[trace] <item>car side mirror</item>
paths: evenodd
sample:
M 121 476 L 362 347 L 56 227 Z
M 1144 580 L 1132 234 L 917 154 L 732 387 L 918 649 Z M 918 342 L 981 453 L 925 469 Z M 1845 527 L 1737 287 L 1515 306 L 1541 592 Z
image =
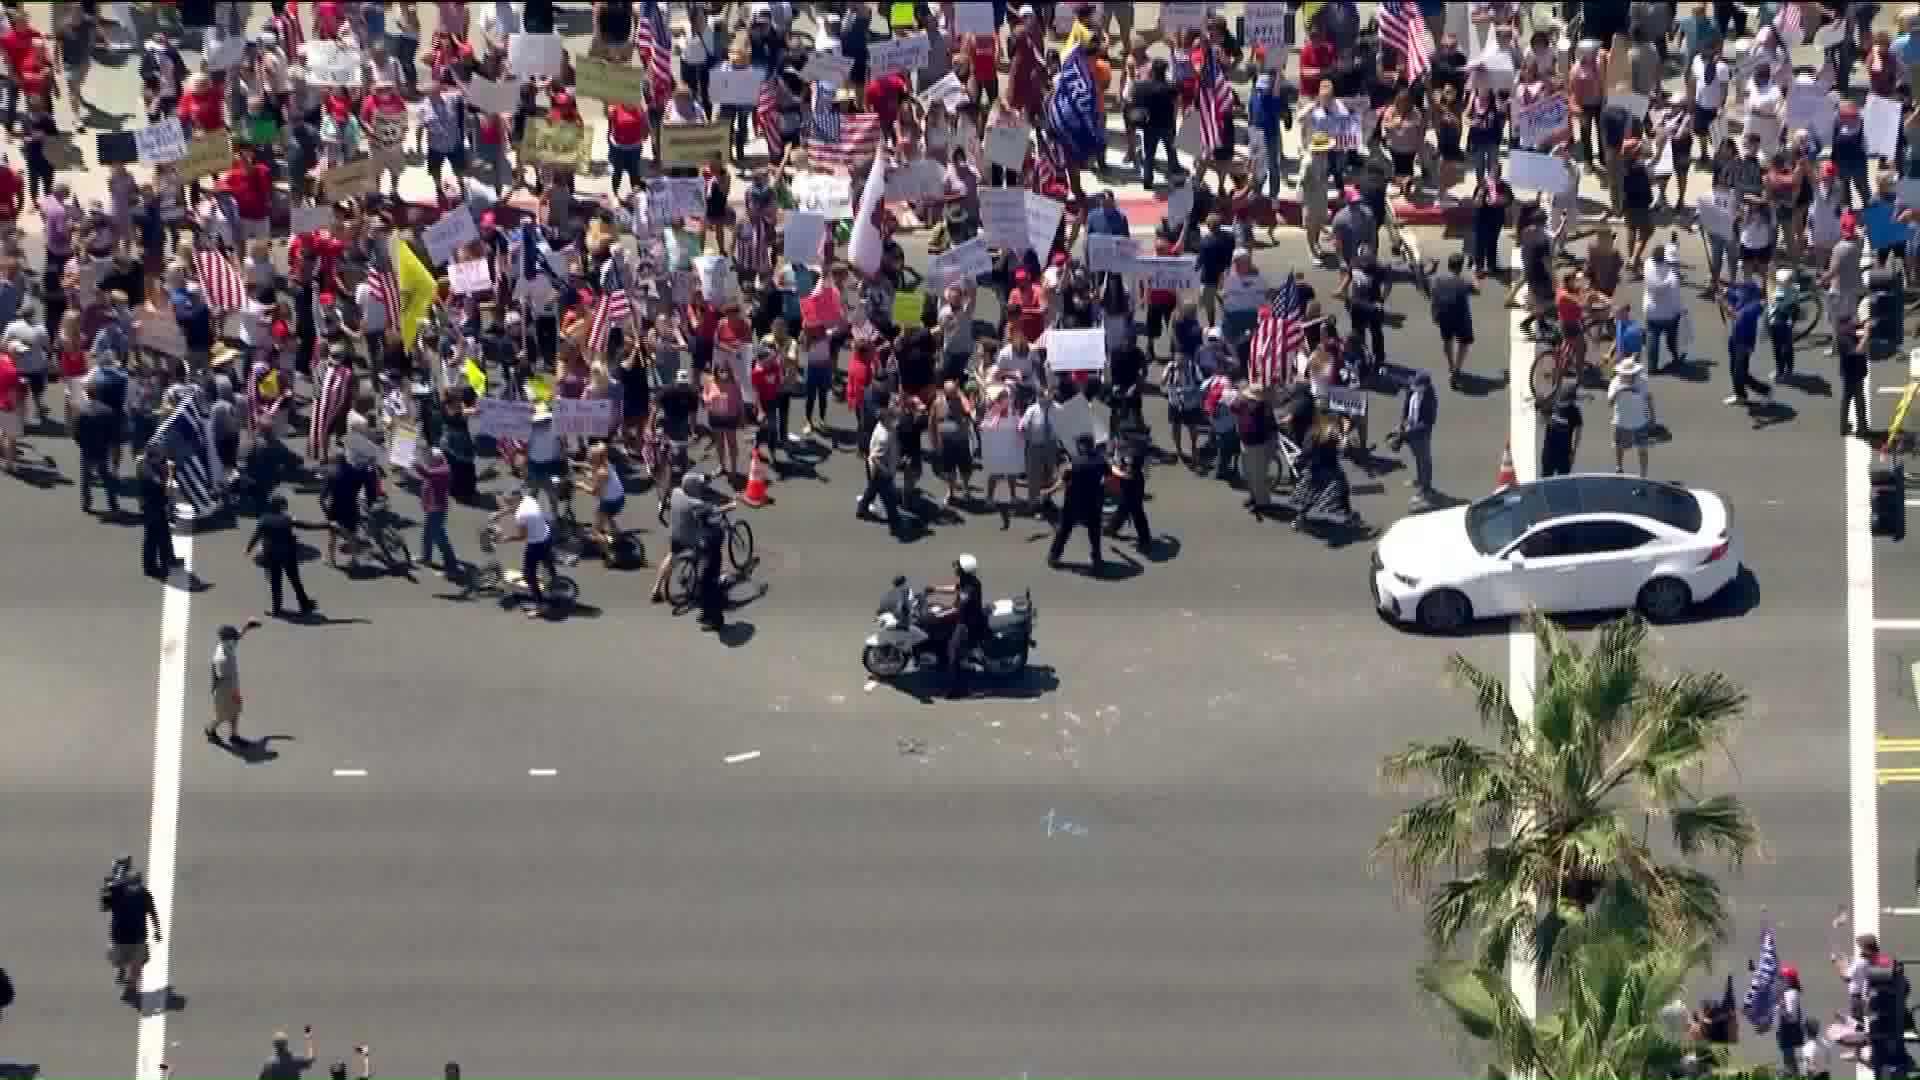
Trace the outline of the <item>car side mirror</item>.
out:
M 1525 565 L 1525 558 L 1523 552 L 1517 548 L 1507 553 L 1506 560 L 1509 566 L 1517 568 Z

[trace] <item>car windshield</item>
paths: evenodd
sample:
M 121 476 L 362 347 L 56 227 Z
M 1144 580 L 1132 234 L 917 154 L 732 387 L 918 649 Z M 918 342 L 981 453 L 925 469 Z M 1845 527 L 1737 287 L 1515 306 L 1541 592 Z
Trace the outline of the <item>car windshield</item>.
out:
M 1467 510 L 1466 524 L 1469 540 L 1480 554 L 1495 555 L 1544 521 L 1577 514 L 1606 514 L 1647 518 L 1684 532 L 1697 532 L 1702 522 L 1702 511 L 1695 495 L 1679 486 L 1631 477 L 1584 476 L 1555 479 L 1508 489 L 1482 499 Z

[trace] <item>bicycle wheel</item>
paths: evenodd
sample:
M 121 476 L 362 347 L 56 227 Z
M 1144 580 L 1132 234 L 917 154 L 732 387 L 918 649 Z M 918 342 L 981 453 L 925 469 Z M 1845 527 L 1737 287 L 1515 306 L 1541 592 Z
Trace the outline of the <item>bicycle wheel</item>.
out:
M 572 578 L 543 568 L 541 572 L 543 594 L 547 608 L 563 610 L 570 609 L 578 600 L 578 585 Z
M 375 530 L 374 539 L 383 559 L 390 564 L 405 564 L 412 562 L 410 549 L 401 534 L 399 529 L 389 521 L 383 521 Z
M 1546 350 L 1538 353 L 1530 373 L 1529 387 L 1537 408 L 1544 410 L 1550 409 L 1557 396 L 1562 379 L 1562 366 L 1556 350 Z
M 1795 342 L 1807 338 L 1820 324 L 1824 313 L 1824 302 L 1822 297 L 1817 294 L 1808 294 L 1801 299 L 1794 316 L 1793 333 Z
M 669 571 L 666 586 L 666 595 L 676 614 L 686 611 L 691 604 L 695 589 L 697 570 L 694 559 L 682 554 L 673 558 L 673 566 Z
M 736 519 L 730 523 L 727 535 L 727 554 L 730 566 L 738 573 L 746 573 L 753 562 L 755 550 L 754 536 L 751 527 L 746 521 Z

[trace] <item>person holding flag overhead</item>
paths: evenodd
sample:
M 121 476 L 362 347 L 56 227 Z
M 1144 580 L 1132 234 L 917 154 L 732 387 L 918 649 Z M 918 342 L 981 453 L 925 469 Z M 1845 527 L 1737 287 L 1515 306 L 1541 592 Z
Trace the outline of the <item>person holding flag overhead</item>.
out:
M 1055 133 L 1055 143 L 1064 158 L 1066 180 L 1075 198 L 1083 197 L 1078 169 L 1082 163 L 1104 153 L 1106 141 L 1097 88 L 1091 69 L 1091 60 L 1087 49 L 1075 45 L 1061 61 L 1058 79 L 1046 101 L 1045 113 L 1046 124 Z

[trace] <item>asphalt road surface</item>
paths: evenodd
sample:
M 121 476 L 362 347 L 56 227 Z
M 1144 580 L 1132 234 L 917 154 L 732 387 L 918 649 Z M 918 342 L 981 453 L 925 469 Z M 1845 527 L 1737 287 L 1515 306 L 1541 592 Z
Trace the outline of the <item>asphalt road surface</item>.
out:
M 248 737 L 279 736 L 254 763 L 207 744 L 204 669 L 216 626 L 259 613 L 266 588 L 232 529 L 193 538 L 194 592 L 170 591 L 138 574 L 137 529 L 80 516 L 71 444 L 50 431 L 32 438 L 63 480 L 0 482 L 0 671 L 13 695 L 0 769 L 0 955 L 21 993 L 0 1031 L 0 1061 L 37 1062 L 51 1076 L 126 1075 L 144 1035 L 180 1076 L 234 1075 L 266 1058 L 270 1033 L 314 1024 L 325 1058 L 371 1042 L 386 1074 L 422 1075 L 453 1059 L 474 1075 L 946 1074 L 975 1076 L 1465 1074 L 1454 1033 L 1413 991 L 1419 920 L 1368 867 L 1367 850 L 1403 797 L 1377 784 L 1377 761 L 1410 739 L 1473 731 L 1469 703 L 1441 679 L 1449 651 L 1503 671 L 1507 628 L 1436 641 L 1385 627 L 1368 608 L 1366 540 L 1335 546 L 1241 512 L 1238 493 L 1170 467 L 1153 473 L 1150 512 L 1166 542 L 1107 580 L 1045 569 L 1040 527 L 976 515 L 903 545 L 850 515 L 861 472 L 849 453 L 774 485 L 775 506 L 751 513 L 764 559 L 733 634 L 718 639 L 646 602 L 651 575 L 575 567 L 585 608 L 563 621 L 533 622 L 455 593 L 431 574 L 353 580 L 312 561 L 306 577 L 329 622 L 269 625 L 243 645 Z M 1656 380 L 1659 413 L 1675 440 L 1654 449 L 1654 474 L 1719 489 L 1739 508 L 1752 575 L 1695 621 L 1659 632 L 1662 662 L 1724 671 L 1754 696 L 1732 767 L 1710 778 L 1751 801 L 1767 853 L 1727 880 L 1740 926 L 1700 997 L 1742 963 L 1763 920 L 1780 925 L 1783 959 L 1814 971 L 1848 891 L 1842 463 L 1833 396 L 1789 388 L 1769 414 L 1728 408 L 1718 316 L 1696 305 L 1703 337 L 1690 375 Z M 1031 677 L 955 704 L 865 684 L 857 655 L 874 603 L 894 573 L 937 578 L 963 549 L 979 556 L 990 595 L 1031 589 L 1041 617 Z M 93 892 L 115 852 L 147 859 L 150 820 L 177 829 L 165 1026 L 117 1000 Z M 1477 384 L 1443 399 L 1435 450 L 1438 487 L 1461 499 L 1490 491 L 1509 417 L 1510 316 L 1491 287 L 1475 303 Z M 1389 350 L 1396 362 L 1445 371 L 1422 302 L 1403 288 Z M 1366 522 L 1382 528 L 1405 510 L 1404 468 L 1353 480 Z M 1608 469 L 1604 404 L 1594 400 L 1581 465 Z M 625 517 L 656 558 L 666 543 L 637 492 Z M 1297 233 L 1257 257 L 1270 274 L 1306 261 Z M 184 738 L 176 821 L 167 791 L 169 730 Z M 1892 837 L 1883 842 L 1890 897 L 1911 863 Z M 478 514 L 461 510 L 451 535 L 470 561 Z M 1835 380 L 1817 337 L 1801 366 Z M 1816 1005 L 1831 1008 L 1839 992 L 1811 975 Z M 1700 247 L 1687 238 L 1682 257 L 1700 280 Z

